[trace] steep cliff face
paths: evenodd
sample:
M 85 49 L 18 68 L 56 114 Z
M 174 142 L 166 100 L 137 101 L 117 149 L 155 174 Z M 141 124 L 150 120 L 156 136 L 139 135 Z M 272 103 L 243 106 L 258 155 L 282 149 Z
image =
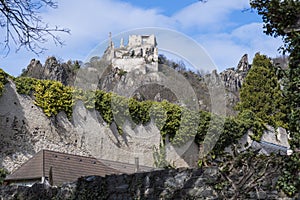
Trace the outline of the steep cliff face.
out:
M 238 64 L 236 69 L 234 68 L 230 68 L 225 70 L 219 74 L 224 83 L 224 85 L 226 89 L 226 102 L 227 114 L 230 115 L 235 115 L 236 113 L 237 112 L 233 109 L 239 100 L 239 92 L 242 86 L 243 82 L 251 67 L 251 66 L 248 61 L 248 55 L 246 54 L 242 56 L 242 57 Z
M 129 90 L 132 91 L 130 95 L 141 101 L 144 100 L 152 100 L 159 101 L 166 100 L 173 103 L 181 103 L 178 97 L 178 93 L 185 93 L 185 91 L 180 89 L 188 85 L 195 93 L 194 99 L 197 99 L 200 109 L 207 111 L 212 111 L 212 102 L 215 97 L 208 85 L 209 80 L 221 80 L 223 85 L 223 90 L 222 92 L 225 97 L 223 101 L 226 102 L 226 115 L 235 115 L 236 113 L 234 107 L 239 100 L 239 91 L 246 76 L 251 66 L 248 61 L 248 57 L 246 53 L 241 59 L 236 68 L 230 68 L 219 73 L 215 70 L 208 74 L 202 77 L 190 71 L 177 71 L 168 66 L 161 64 L 158 65 L 158 71 L 145 74 L 139 70 L 135 70 L 130 72 L 120 70 L 111 66 L 106 68 L 106 71 L 103 73 L 98 85 L 98 88 L 107 91 L 113 91 L 117 92 L 125 89 L 125 87 L 130 88 L 135 88 L 135 90 Z M 177 84 L 175 83 L 171 85 L 164 85 L 167 83 L 162 79 L 166 79 L 172 76 L 175 77 Z M 165 74 L 162 76 L 159 74 Z
M 137 125 L 134 129 L 128 124 L 124 124 L 123 128 L 124 132 L 121 136 L 116 129 L 115 123 L 110 126 L 103 121 L 98 112 L 88 110 L 79 102 L 74 106 L 72 119 L 68 119 L 65 113 L 61 111 L 57 116 L 48 117 L 44 114 L 43 110 L 34 104 L 34 98 L 26 95 L 21 95 L 16 92 L 15 84 L 11 80 L 5 86 L 3 94 L 0 98 L 0 133 L 1 139 L 0 144 L 1 148 L 0 153 L 0 167 L 6 168 L 9 172 L 13 171 L 40 150 L 45 149 L 53 150 L 80 155 L 93 156 L 93 157 L 117 161 L 134 164 L 137 156 L 141 165 L 154 166 L 154 149 L 159 147 L 161 140 L 161 136 L 156 126 L 152 123 L 145 126 Z M 194 144 L 186 151 L 184 159 L 175 150 L 170 147 L 167 151 L 168 160 L 178 166 L 195 166 L 196 161 L 188 158 L 190 152 L 197 153 L 197 145 Z
M 158 148 L 161 141 L 161 136 L 156 126 L 151 123 L 146 126 L 138 125 L 133 129 L 130 125 L 125 123 L 123 129 L 125 134 L 119 135 L 113 123 L 110 127 L 101 118 L 97 112 L 87 110 L 79 103 L 74 107 L 72 119 L 68 119 L 63 111 L 54 117 L 46 117 L 42 110 L 34 104 L 34 97 L 19 95 L 16 91 L 14 84 L 11 80 L 5 87 L 4 93 L 0 99 L 0 122 L 1 128 L 0 133 L 2 138 L 0 156 L 1 166 L 11 171 L 15 169 L 26 160 L 42 149 L 59 150 L 63 152 L 72 153 L 80 155 L 87 155 L 124 162 L 134 163 L 135 157 L 139 157 L 141 165 L 153 166 L 154 160 L 153 156 L 154 147 Z M 139 100 L 145 100 L 149 99 L 157 101 L 167 100 L 174 103 L 185 103 L 187 106 L 190 102 L 179 101 L 186 98 L 192 101 L 197 98 L 199 107 L 204 110 L 211 111 L 212 101 L 226 101 L 226 113 L 231 115 L 235 114 L 232 108 L 238 100 L 238 92 L 250 67 L 246 54 L 241 60 L 237 69 L 228 69 L 219 74 L 215 71 L 205 77 L 200 77 L 192 72 L 179 73 L 168 67 L 155 72 L 151 71 L 142 77 L 139 70 L 133 70 L 133 73 L 127 73 L 111 66 L 105 61 L 106 70 L 97 84 L 99 88 L 109 91 L 114 91 L 123 96 L 134 97 Z M 75 79 L 76 69 L 78 69 L 78 63 L 60 64 L 55 58 L 51 57 L 46 60 L 44 67 L 38 60 L 32 60 L 22 75 L 42 79 L 47 79 L 60 81 L 66 85 L 72 85 Z M 167 160 L 179 167 L 196 166 L 198 147 L 194 143 L 182 153 L 178 153 L 172 146 L 167 147 Z M 225 93 L 212 96 L 207 80 L 211 79 L 221 79 L 225 86 Z M 168 78 L 164 75 L 168 73 Z
M 4 92 L 0 99 L 0 124 L 1 128 L 0 133 L 1 138 L 0 143 L 1 148 L 0 153 L 0 166 L 5 168 L 9 171 L 13 171 L 34 154 L 42 149 L 46 149 L 59 150 L 63 152 L 76 153 L 80 155 L 90 155 L 84 148 L 81 148 L 81 136 L 76 132 L 71 123 L 67 118 L 64 113 L 61 113 L 55 117 L 51 118 L 46 117 L 43 111 L 33 103 L 33 99 L 29 96 L 19 95 L 16 91 L 15 84 L 11 81 L 5 85 Z
M 234 92 L 238 92 L 242 85 L 243 81 L 251 67 L 251 66 L 248 61 L 248 57 L 246 53 L 241 59 L 238 64 L 236 69 L 232 68 L 227 69 L 220 73 L 220 77 L 221 76 L 225 86 L 229 91 Z

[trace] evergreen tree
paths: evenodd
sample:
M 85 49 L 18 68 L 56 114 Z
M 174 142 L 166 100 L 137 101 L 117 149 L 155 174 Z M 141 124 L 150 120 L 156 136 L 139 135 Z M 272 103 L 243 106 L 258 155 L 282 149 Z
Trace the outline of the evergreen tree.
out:
M 252 8 L 256 9 L 259 15 L 261 15 L 264 23 L 264 32 L 268 35 L 276 37 L 281 36 L 284 42 L 284 46 L 280 49 L 289 53 L 289 67 L 287 73 L 280 73 L 285 75 L 286 82 L 284 85 L 284 93 L 285 91 L 288 119 L 288 128 L 291 139 L 290 143 L 292 149 L 297 150 L 288 158 L 287 158 L 284 164 L 283 172 L 284 172 L 277 182 L 278 187 L 289 195 L 293 195 L 298 191 L 300 191 L 300 180 L 299 176 L 300 172 L 300 152 L 298 151 L 300 147 L 300 77 L 300 25 L 300 0 L 252 0 L 250 3 Z
M 270 59 L 269 59 L 264 55 L 260 55 L 258 52 L 253 60 L 252 68 L 249 71 L 246 77 L 242 87 L 240 91 L 240 101 L 237 108 L 240 111 L 250 110 L 259 118 L 264 122 L 275 127 L 280 126 L 284 126 L 286 116 L 283 112 L 285 109 L 283 101 L 282 91 L 280 89 L 280 85 L 276 76 L 275 71 Z

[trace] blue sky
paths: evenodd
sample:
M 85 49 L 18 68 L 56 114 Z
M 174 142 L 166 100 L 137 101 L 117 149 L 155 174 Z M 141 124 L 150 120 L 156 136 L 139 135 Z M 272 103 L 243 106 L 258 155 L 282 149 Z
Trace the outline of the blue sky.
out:
M 20 74 L 22 69 L 26 67 L 32 58 L 40 59 L 43 64 L 47 56 L 55 56 L 60 60 L 64 61 L 73 60 L 84 60 L 96 46 L 107 39 L 109 31 L 116 35 L 122 32 L 138 28 L 149 27 L 155 27 L 166 28 L 177 31 L 189 37 L 201 45 L 209 55 L 220 71 L 230 67 L 235 67 L 243 54 L 247 53 L 251 60 L 256 52 L 260 52 L 268 55 L 274 57 L 278 55 L 277 48 L 282 44 L 279 38 L 275 39 L 264 35 L 263 32 L 261 18 L 254 12 L 244 10 L 249 8 L 249 0 L 208 0 L 207 3 L 202 3 L 196 0 L 153 0 L 149 1 L 141 0 L 76 0 L 68 1 L 58 0 L 58 9 L 45 10 L 41 14 L 44 20 L 50 24 L 68 28 L 71 30 L 71 35 L 65 34 L 61 34 L 61 38 L 66 42 L 64 47 L 55 46 L 51 40 L 44 45 L 49 49 L 45 53 L 39 56 L 25 50 L 21 50 L 15 54 L 13 46 L 9 55 L 0 57 L 0 67 L 9 73 L 16 76 Z

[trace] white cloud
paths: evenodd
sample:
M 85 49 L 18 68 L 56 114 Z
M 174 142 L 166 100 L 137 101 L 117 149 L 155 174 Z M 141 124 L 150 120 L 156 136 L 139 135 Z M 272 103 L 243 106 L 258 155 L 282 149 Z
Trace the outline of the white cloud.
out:
M 224 26 L 224 22 L 228 22 L 229 13 L 235 10 L 241 10 L 249 6 L 249 0 L 228 0 L 224 1 L 216 0 L 210 0 L 205 3 L 199 2 L 193 4 L 181 10 L 181 11 L 174 15 L 175 20 L 179 23 L 179 25 L 185 29 L 191 28 L 195 28 L 199 30 L 204 29 L 210 29 L 214 30 L 220 28 L 221 23 Z
M 58 24 L 62 27 L 68 27 L 71 31 L 71 35 L 61 34 L 62 37 L 66 44 L 63 48 L 57 47 L 53 44 L 50 44 L 48 53 L 61 56 L 66 59 L 84 59 L 95 46 L 108 38 L 108 33 L 112 32 L 113 35 L 123 31 L 136 28 L 157 26 L 166 27 L 172 27 L 172 20 L 168 17 L 160 14 L 158 10 L 150 9 L 145 10 L 140 8 L 135 7 L 127 3 L 111 0 L 90 0 L 86 1 L 78 0 L 73 0 L 72 2 L 59 0 L 58 2 L 59 8 L 55 10 L 51 10 L 44 15 L 45 21 L 50 21 L 50 24 Z
M 267 36 L 263 33 L 262 24 L 260 23 L 252 23 L 241 26 L 235 29 L 229 34 L 222 33 L 203 35 L 199 35 L 197 40 L 207 51 L 215 62 L 219 69 L 224 69 L 230 67 L 236 67 L 242 55 L 246 53 L 249 55 L 249 62 L 251 63 L 254 55 L 258 52 L 265 54 L 271 57 L 275 57 L 280 54 L 277 51 L 278 48 L 282 43 L 280 38 L 274 38 Z
M 51 11 L 48 15 L 48 20 L 55 24 L 58 22 L 63 26 L 70 28 L 72 32 L 71 38 L 84 38 L 88 40 L 98 40 L 107 36 L 109 32 L 117 33 L 128 29 L 144 27 L 145 26 L 169 26 L 170 21 L 167 17 L 160 14 L 155 9 L 144 10 L 133 6 L 127 3 L 122 3 L 117 1 L 107 0 L 100 0 L 102 1 L 94 0 L 85 1 L 79 0 L 73 0 L 71 5 L 68 1 L 59 0 L 59 9 Z
M 113 35 L 126 30 L 136 28 L 156 26 L 167 27 L 172 27 L 172 20 L 168 17 L 160 14 L 158 10 L 152 9 L 145 10 L 126 3 L 113 0 L 86 0 L 88 1 L 76 0 L 68 1 L 58 0 L 59 9 L 50 9 L 43 13 L 42 14 L 43 20 L 49 23 L 50 26 L 57 25 L 60 27 L 69 28 L 71 31 L 71 35 L 63 33 L 58 33 L 66 45 L 62 47 L 56 46 L 51 40 L 43 45 L 49 50 L 38 58 L 43 61 L 49 56 L 53 55 L 65 59 L 63 60 L 74 59 L 79 59 L 83 60 L 96 45 L 108 38 L 108 33 L 112 31 Z M 32 58 L 37 57 L 38 56 L 31 52 L 21 51 L 16 55 L 12 50 L 8 57 L 2 58 L 1 59 L 2 64 L 4 64 L 3 68 L 15 75 L 20 74 L 22 64 L 22 68 L 28 64 Z M 11 68 L 6 67 L 8 65 L 18 69 L 11 70 Z M 23 60 L 27 60 L 25 64 Z
M 249 0 L 228 0 L 224 1 L 216 0 L 210 0 L 205 4 L 198 2 L 184 8 L 170 17 L 163 15 L 159 9 L 142 9 L 130 4 L 115 0 L 89 0 L 85 1 L 79 0 L 68 1 L 58 0 L 59 8 L 42 13 L 45 21 L 53 25 L 57 25 L 71 29 L 71 35 L 64 34 L 60 34 L 67 45 L 61 48 L 56 46 L 50 41 L 44 45 L 50 49 L 43 55 L 39 59 L 43 62 L 47 56 L 57 56 L 65 60 L 72 59 L 78 59 L 83 60 L 95 46 L 108 38 L 108 33 L 111 32 L 114 34 L 136 28 L 151 27 L 159 27 L 175 29 L 189 35 L 198 35 L 195 39 L 204 47 L 218 66 L 222 68 L 228 67 L 236 65 L 241 56 L 245 53 L 254 54 L 257 50 L 272 56 L 276 53 L 280 41 L 266 36 L 262 33 L 261 24 L 253 23 L 237 28 L 229 33 L 223 33 L 224 27 L 228 27 L 232 22 L 229 14 L 236 10 L 241 10 L 249 6 Z M 31 58 L 38 57 L 34 54 L 29 52 L 22 51 L 17 54 L 11 53 L 7 58 L 1 59 L 2 67 L 9 66 L 17 69 L 11 74 L 16 75 L 29 63 Z

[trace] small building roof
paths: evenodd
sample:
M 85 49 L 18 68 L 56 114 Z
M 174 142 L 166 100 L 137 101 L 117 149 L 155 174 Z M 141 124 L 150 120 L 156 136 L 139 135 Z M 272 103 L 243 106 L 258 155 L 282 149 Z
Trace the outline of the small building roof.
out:
M 253 141 L 252 145 L 252 148 L 257 149 L 261 149 L 260 153 L 267 155 L 270 155 L 272 153 L 279 153 L 281 155 L 287 155 L 288 148 L 285 146 L 279 145 L 272 143 L 263 141 L 259 142 Z
M 23 165 L 10 175 L 7 176 L 5 180 L 9 182 L 13 181 L 17 181 L 38 179 L 44 177 L 49 177 L 50 169 L 52 166 L 52 176 L 54 185 L 59 185 L 66 182 L 71 182 L 82 176 L 96 175 L 101 176 L 112 174 L 132 173 L 136 172 L 136 166 L 133 164 L 124 163 L 113 161 L 98 159 L 91 157 L 81 156 L 70 154 L 47 150 L 42 150 L 28 160 Z M 145 166 L 139 166 L 139 171 L 149 171 L 153 169 L 153 168 Z

